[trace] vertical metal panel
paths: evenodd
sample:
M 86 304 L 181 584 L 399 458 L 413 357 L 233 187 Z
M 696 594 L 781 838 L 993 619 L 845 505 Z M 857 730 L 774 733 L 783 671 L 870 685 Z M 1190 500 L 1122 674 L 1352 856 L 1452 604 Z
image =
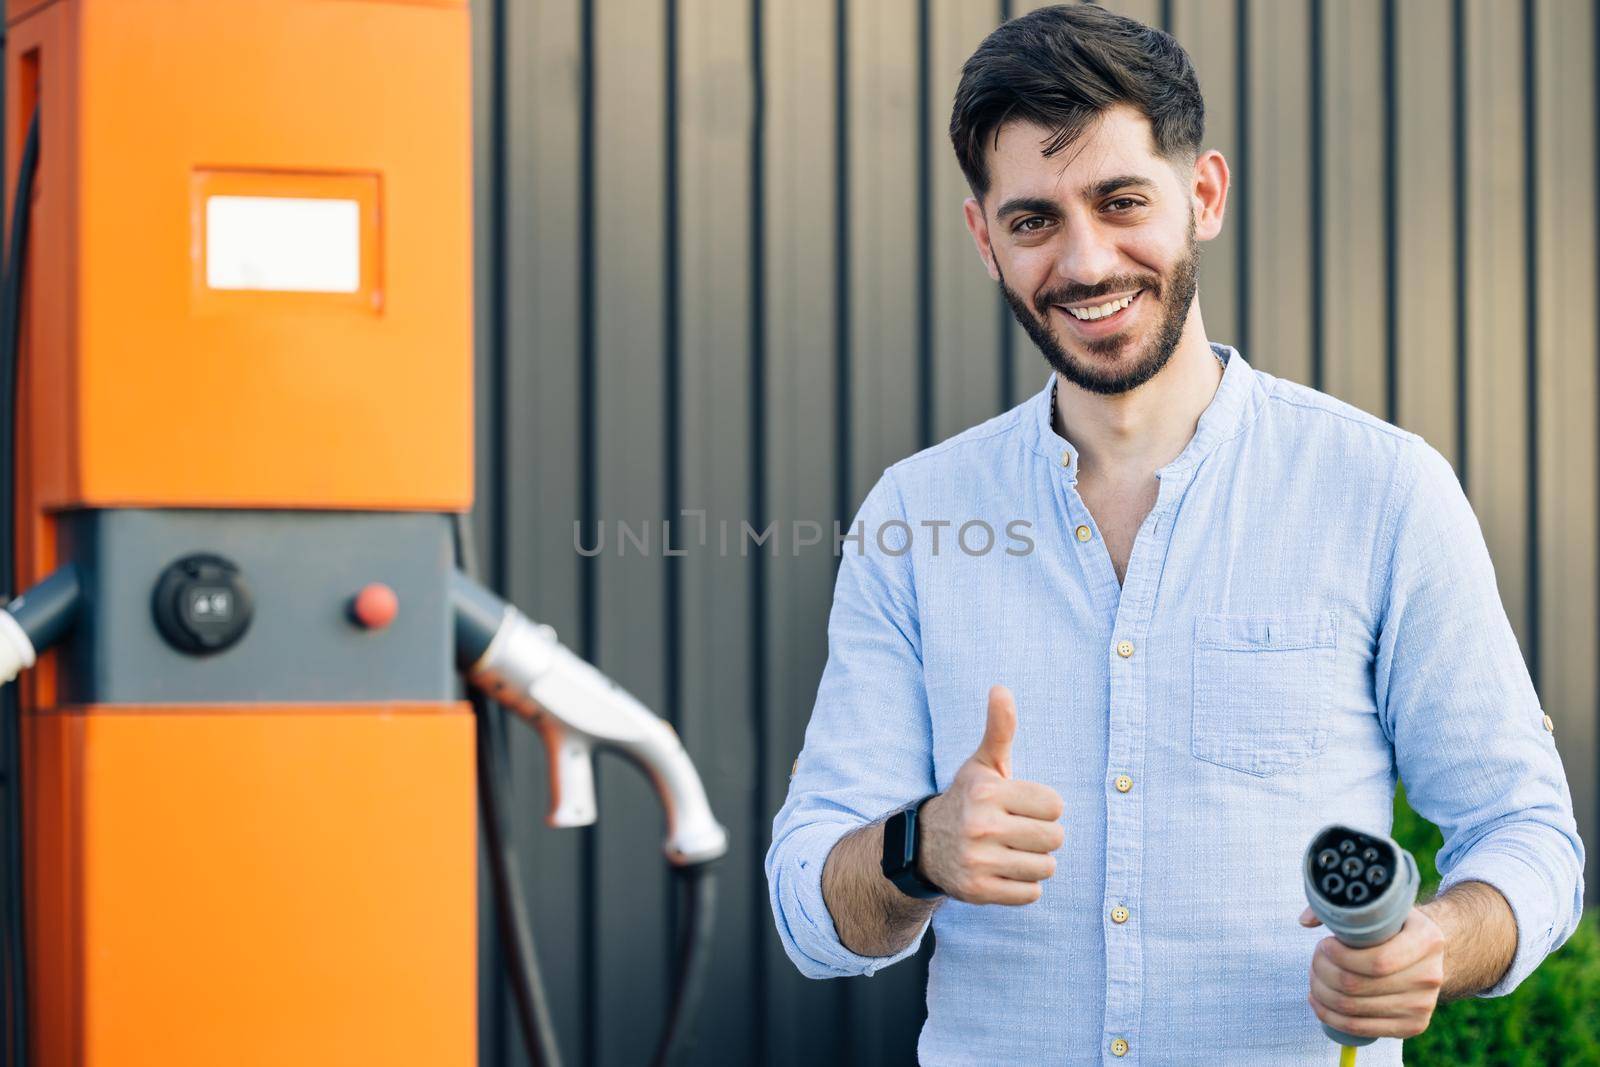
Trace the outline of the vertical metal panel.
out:
M 963 201 L 971 195 L 948 139 L 950 107 L 964 62 L 999 20 L 999 4 L 969 0 L 929 0 L 928 82 L 933 104 L 927 117 L 931 148 L 928 215 L 933 273 L 930 314 L 932 394 L 932 441 L 942 440 L 995 414 L 1000 408 L 1000 367 L 995 345 L 1002 308 L 994 282 L 989 279 L 964 220 Z
M 1387 301 L 1384 177 L 1383 0 L 1342 0 L 1321 5 L 1323 54 L 1320 122 L 1313 128 L 1322 130 L 1320 238 L 1317 244 L 1322 251 L 1319 349 L 1323 355 L 1320 388 L 1382 418 L 1387 410 Z
M 751 457 L 749 307 L 751 173 L 748 165 L 754 101 L 749 8 L 710 0 L 680 0 L 678 37 L 679 129 L 679 394 L 681 398 L 679 508 L 702 513 L 701 517 L 673 515 L 674 541 L 687 554 L 670 562 L 681 570 L 676 611 L 682 667 L 677 728 L 702 775 L 713 810 L 730 834 L 730 852 L 718 869 L 716 926 L 708 948 L 716 962 L 704 984 L 694 1046 L 697 1062 L 754 1063 L 759 1059 L 759 958 L 749 950 L 752 933 L 771 927 L 760 863 L 770 836 L 770 814 L 757 811 L 752 796 L 756 739 L 751 695 L 753 667 L 751 568 L 747 559 L 717 550 L 721 527 L 750 516 Z
M 503 97 L 496 54 L 499 32 L 499 3 L 481 2 L 472 6 L 474 232 L 475 305 L 474 310 L 474 531 L 476 544 L 472 546 L 478 560 L 490 563 L 498 516 L 490 463 L 484 461 L 498 452 L 494 421 L 484 415 L 492 406 L 493 386 L 502 356 L 498 325 L 500 303 L 494 280 L 498 272 L 492 235 L 502 231 L 496 187 L 502 169 L 495 148 L 497 141 L 497 110 Z M 479 1006 L 480 1060 L 486 1064 L 502 1064 L 506 998 L 487 870 L 480 847 L 479 876 Z
M 1536 226 L 1535 305 L 1536 366 L 1537 545 L 1541 647 L 1539 690 L 1544 705 L 1556 723 L 1556 738 L 1568 775 L 1581 836 L 1588 846 L 1586 881 L 1591 888 L 1600 883 L 1600 683 L 1597 674 L 1596 641 L 1600 612 L 1600 580 L 1596 568 L 1600 441 L 1597 437 L 1597 307 L 1597 163 L 1594 48 L 1596 15 L 1591 7 L 1557 0 L 1538 0 L 1534 7 Z
M 766 751 L 761 753 L 761 783 L 768 812 L 777 813 L 786 795 L 790 767 L 801 747 L 826 655 L 826 631 L 833 581 L 832 556 L 824 551 L 791 555 L 789 534 L 800 521 L 830 521 L 835 507 L 838 433 L 834 339 L 836 249 L 831 221 L 835 209 L 834 123 L 836 75 L 836 12 L 830 4 L 762 0 L 765 100 L 762 205 L 765 251 L 764 395 L 761 400 L 766 469 L 760 472 L 768 505 L 756 524 L 775 523 L 782 550 L 772 555 L 773 543 L 759 550 L 766 611 Z M 846 992 L 842 983 L 812 983 L 797 973 L 770 931 L 764 948 L 768 1023 L 764 1062 L 805 1064 L 841 1061 L 844 1034 L 835 1025 Z
M 1464 180 L 1466 215 L 1466 485 L 1495 563 L 1502 600 L 1526 655 L 1530 652 L 1527 574 L 1529 453 L 1527 325 L 1528 305 L 1525 218 L 1527 190 L 1524 160 L 1523 25 L 1519 6 L 1504 4 L 1466 4 L 1465 9 L 1466 166 Z
M 583 614 L 575 548 L 575 522 L 581 513 L 580 460 L 585 444 L 581 395 L 580 274 L 571 268 L 580 258 L 579 205 L 583 198 L 579 140 L 583 106 L 579 7 L 577 3 L 508 4 L 505 28 L 505 192 L 499 238 L 505 247 L 504 275 L 497 286 L 504 307 L 504 396 L 494 398 L 506 413 L 501 469 L 505 472 L 503 590 L 535 619 L 553 625 L 566 641 L 579 641 Z M 516 836 L 539 957 L 547 976 L 547 995 L 560 1050 L 570 1059 L 587 1058 L 584 996 L 590 963 L 582 941 L 590 895 L 585 877 L 585 831 L 551 830 L 533 817 L 524 819 Z M 519 813 L 544 813 L 550 800 L 545 753 L 536 733 L 512 722 L 508 729 Z M 509 1005 L 504 1014 L 507 1064 L 527 1062 Z
M 1395 303 L 1395 407 L 1398 423 L 1421 436 L 1459 467 L 1457 402 L 1459 251 L 1457 225 L 1459 186 L 1455 168 L 1457 119 L 1455 102 L 1456 58 L 1452 42 L 1452 6 L 1450 0 L 1409 0 L 1393 3 L 1394 160 L 1394 255 L 1396 280 L 1403 279 L 1404 298 Z
M 1199 294 L 1208 337 L 1222 343 L 1244 345 L 1241 329 L 1245 320 L 1240 282 L 1243 248 L 1241 233 L 1250 191 L 1241 163 L 1241 96 L 1237 0 L 1172 0 L 1171 31 L 1188 51 L 1195 66 L 1206 109 L 1205 147 L 1220 150 L 1230 167 L 1230 188 L 1222 233 L 1202 246 Z M 1259 367 L 1254 351 L 1245 351 L 1245 358 Z
M 595 0 L 595 321 L 596 510 L 615 548 L 597 557 L 595 662 L 651 708 L 666 710 L 668 690 L 666 581 L 659 525 L 666 512 L 665 307 L 665 137 L 663 109 L 667 25 L 664 6 L 644 0 Z M 593 1006 L 597 1064 L 633 1065 L 649 1059 L 654 1030 L 645 1020 L 660 1020 L 667 1004 L 669 913 L 659 820 L 633 814 L 660 810 L 652 788 L 635 767 L 607 758 L 598 769 L 599 812 L 594 897 L 603 907 L 595 939 L 599 997 Z M 646 533 L 646 554 L 622 538 L 619 523 Z
M 843 0 L 843 24 L 844 192 L 847 198 L 839 213 L 846 253 L 843 263 L 850 428 L 847 485 L 840 487 L 843 503 L 839 519 L 846 524 L 884 468 L 919 448 L 918 202 L 914 194 L 918 164 L 918 0 Z M 864 1064 L 911 1063 L 925 1012 L 926 952 L 868 979 L 850 979 L 844 1019 L 854 1063 Z M 932 149 L 952 158 L 947 138 L 935 137 Z
M 917 0 L 854 1 L 846 4 L 847 177 L 848 207 L 849 390 L 851 399 L 850 515 L 885 468 L 918 448 L 918 301 L 918 203 L 914 194 L 918 164 L 917 109 Z M 934 152 L 950 155 L 947 137 L 934 140 Z
M 1098 0 L 1101 6 L 1107 9 L 1140 21 L 1146 25 L 1158 28 L 1162 28 L 1162 7 L 1161 0 Z
M 1245 357 L 1257 368 L 1305 384 L 1312 384 L 1312 264 L 1310 75 L 1312 23 L 1308 5 L 1277 0 L 1248 0 L 1248 155 L 1243 169 L 1248 183 L 1248 297 Z

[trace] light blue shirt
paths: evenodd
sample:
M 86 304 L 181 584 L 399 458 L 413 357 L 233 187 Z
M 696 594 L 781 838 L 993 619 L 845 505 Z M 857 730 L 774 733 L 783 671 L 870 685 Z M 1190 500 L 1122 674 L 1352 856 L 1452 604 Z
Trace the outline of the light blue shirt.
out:
M 1503 893 L 1515 915 L 1519 945 L 1507 976 L 1483 995 L 1508 993 L 1570 935 L 1582 912 L 1582 854 L 1562 763 L 1500 599 L 1482 531 L 1448 462 L 1422 439 L 1326 395 L 1253 368 L 1232 348 L 1212 346 L 1227 362 L 1221 383 L 1182 454 L 1158 471 L 1159 496 L 1140 529 L 1120 586 L 1100 532 L 1077 489 L 1078 451 L 1052 429 L 1051 384 L 1022 405 L 890 467 L 869 493 L 843 546 L 829 625 L 829 655 L 803 746 L 765 863 L 776 926 L 789 957 L 810 978 L 868 975 L 916 951 L 927 928 L 896 957 L 861 957 L 842 946 L 820 890 L 824 860 L 840 837 L 915 798 L 946 789 L 983 734 L 989 686 L 1009 685 L 1018 707 L 1013 776 L 1050 785 L 1065 799 L 1065 841 L 1040 901 L 1020 908 L 944 901 L 930 920 L 935 936 L 919 1055 L 923 1064 L 1333 1064 L 1338 1057 L 1307 1002 L 1311 952 L 1326 930 L 1301 928 L 1303 853 L 1315 831 L 1331 821 L 1387 833 L 1398 772 L 1413 808 L 1443 830 L 1442 886 L 1478 879 Z M 1401 1063 L 1401 1041 L 1386 1038 L 1360 1052 L 1362 1067 Z

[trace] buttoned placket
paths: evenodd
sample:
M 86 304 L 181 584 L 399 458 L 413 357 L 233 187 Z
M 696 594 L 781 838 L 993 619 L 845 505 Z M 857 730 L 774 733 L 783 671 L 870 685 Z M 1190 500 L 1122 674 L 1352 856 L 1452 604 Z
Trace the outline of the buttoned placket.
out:
M 1142 1045 L 1139 1033 L 1143 996 L 1141 873 L 1144 867 L 1144 761 L 1150 680 L 1144 666 L 1158 589 L 1182 501 L 1206 455 L 1232 432 L 1246 398 L 1246 380 L 1236 371 L 1228 394 L 1230 361 L 1212 347 L 1224 370 L 1224 379 L 1183 452 L 1157 473 L 1158 497 L 1137 532 L 1122 583 L 1118 583 L 1109 552 L 1077 488 L 1081 456 L 1050 427 L 1055 409 L 1055 378 L 1046 391 L 1047 405 L 1038 414 L 1040 438 L 1059 448 L 1058 500 L 1073 536 L 1065 542 L 1079 553 L 1080 571 L 1102 619 L 1110 620 L 1105 654 L 1108 658 L 1107 765 L 1102 771 L 1106 799 L 1105 874 L 1101 913 L 1105 952 L 1105 1006 L 1100 1046 L 1103 1065 L 1137 1063 Z
M 1101 1046 L 1104 1064 L 1137 1063 L 1141 1044 L 1138 1033 L 1143 996 L 1143 967 L 1140 901 L 1143 854 L 1143 791 L 1133 785 L 1143 780 L 1149 682 L 1144 667 L 1156 596 L 1179 504 L 1192 476 L 1191 468 L 1171 465 L 1157 472 L 1158 496 L 1135 537 L 1123 581 L 1119 585 L 1111 558 L 1092 516 L 1077 489 L 1078 457 L 1069 447 L 1062 452 L 1062 501 L 1068 513 L 1068 526 L 1076 531 L 1072 544 L 1084 555 L 1083 568 L 1103 617 L 1111 619 L 1109 648 L 1108 762 L 1104 772 L 1107 818 L 1104 892 L 1101 911 L 1105 945 L 1105 1009 Z

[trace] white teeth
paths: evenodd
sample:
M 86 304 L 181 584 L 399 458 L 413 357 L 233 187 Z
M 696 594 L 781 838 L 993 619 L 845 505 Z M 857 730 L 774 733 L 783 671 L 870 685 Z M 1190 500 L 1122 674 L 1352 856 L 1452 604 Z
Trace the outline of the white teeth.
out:
M 1087 308 L 1065 308 L 1068 313 L 1079 320 L 1090 321 L 1107 316 L 1128 306 L 1138 293 L 1134 293 L 1118 300 Z

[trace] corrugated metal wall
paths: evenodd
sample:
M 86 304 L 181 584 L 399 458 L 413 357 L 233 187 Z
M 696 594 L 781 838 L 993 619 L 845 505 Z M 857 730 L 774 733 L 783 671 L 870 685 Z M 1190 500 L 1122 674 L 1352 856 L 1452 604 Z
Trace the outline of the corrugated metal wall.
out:
M 978 0 L 482 0 L 477 4 L 479 507 L 484 555 L 499 586 L 678 726 L 734 839 L 722 876 L 714 964 L 698 1024 L 700 1063 L 911 1063 L 922 1011 L 922 967 L 908 962 L 868 980 L 807 982 L 787 962 L 773 933 L 760 864 L 823 667 L 834 560 L 827 548 L 720 556 L 716 524 L 847 520 L 884 465 L 1017 402 L 1043 384 L 1046 366 L 1005 311 L 973 252 L 959 209 L 966 191 L 944 133 L 959 66 L 989 28 L 1024 5 Z M 1583 0 L 1128 0 L 1114 6 L 1176 32 L 1194 54 L 1209 107 L 1208 141 L 1226 153 L 1236 177 L 1226 234 L 1204 249 L 1202 289 L 1209 332 L 1265 370 L 1313 385 L 1420 433 L 1456 463 L 1489 538 L 1507 608 L 1560 741 L 1590 852 L 1590 897 L 1600 885 L 1597 779 L 1597 327 L 1596 18 Z M 551 1001 L 568 1063 L 641 1064 L 664 1010 L 672 920 L 656 802 L 638 773 L 610 760 L 601 766 L 601 825 L 583 832 L 544 830 L 544 755 L 529 732 L 517 730 L 527 872 Z M 705 511 L 710 547 L 667 559 L 655 526 L 651 554 L 579 556 L 573 532 L 680 516 Z M 486 995 L 484 1063 L 521 1063 L 506 1003 Z M 674 530 L 675 546 L 696 540 L 694 519 Z

